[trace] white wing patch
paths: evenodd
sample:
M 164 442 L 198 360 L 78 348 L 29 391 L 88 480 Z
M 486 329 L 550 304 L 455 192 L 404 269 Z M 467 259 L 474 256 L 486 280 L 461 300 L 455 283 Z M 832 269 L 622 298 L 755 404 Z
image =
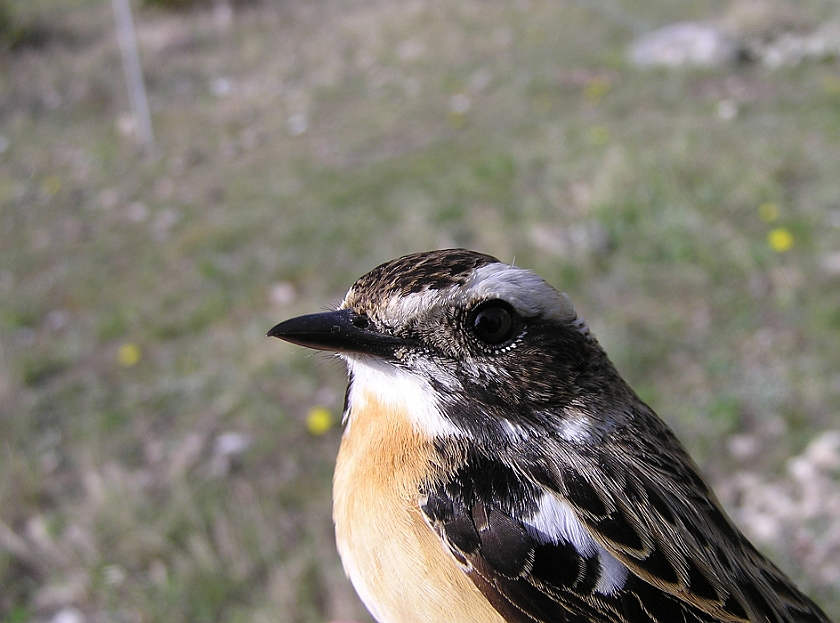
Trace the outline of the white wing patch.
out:
M 594 590 L 604 595 L 612 595 L 625 585 L 629 569 L 592 538 L 588 530 L 576 517 L 570 505 L 555 495 L 547 493 L 540 497 L 538 511 L 524 521 L 526 527 L 533 537 L 543 543 L 557 543 L 564 542 L 572 545 L 582 557 L 589 558 L 597 555 L 601 568 L 601 573 Z
M 595 588 L 596 592 L 606 595 L 612 595 L 622 588 L 626 582 L 629 571 L 627 567 L 599 544 L 598 544 L 600 567 L 601 565 L 601 574 Z
M 559 498 L 551 494 L 543 494 L 539 501 L 538 511 L 531 517 L 525 520 L 526 526 L 535 538 L 542 543 L 557 543 L 562 541 L 573 545 L 581 556 L 590 557 L 597 552 L 596 543 L 589 533 L 576 517 L 571 507 Z

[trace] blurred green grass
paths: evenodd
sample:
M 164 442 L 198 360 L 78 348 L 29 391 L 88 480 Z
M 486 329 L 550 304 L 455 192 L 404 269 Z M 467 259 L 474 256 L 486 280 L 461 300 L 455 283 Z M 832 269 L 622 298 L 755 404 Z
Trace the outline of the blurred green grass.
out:
M 579 2 L 263 3 L 238 7 L 230 24 L 208 9 L 172 13 L 146 8 L 136 18 L 157 137 L 156 153 L 144 156 L 133 144 L 110 9 L 101 1 L 7 3 L 9 16 L 40 31 L 0 54 L 0 261 L 0 585 L 0 620 L 43 621 L 71 605 L 91 620 L 313 622 L 366 617 L 336 562 L 329 515 L 329 480 L 340 431 L 313 437 L 305 422 L 313 405 L 340 412 L 345 373 L 338 362 L 263 338 L 275 321 L 335 304 L 353 279 L 392 256 L 437 247 L 466 245 L 535 270 L 571 296 L 626 378 L 679 433 L 737 517 L 741 499 L 731 491 L 734 477 L 747 473 L 787 482 L 786 462 L 823 431 L 840 427 L 840 277 L 830 261 L 840 250 L 840 68 L 832 62 L 771 71 L 752 64 L 716 70 L 638 71 L 623 60 L 630 32 Z M 840 615 L 838 586 L 807 556 L 808 547 L 840 552 L 831 526 L 814 527 L 815 542 L 759 542 L 836 620 Z M 726 3 L 623 3 L 621 8 L 643 24 L 718 15 Z M 251 439 L 248 450 L 230 459 L 213 448 L 229 430 Z M 727 439 L 752 439 L 762 449 L 745 459 L 727 450 Z M 804 20 L 825 19 L 825 3 L 793 4 Z M 781 227 L 793 236 L 790 250 L 773 250 L 767 236 Z M 721 101 L 735 102 L 738 114 L 729 121 L 717 114 Z

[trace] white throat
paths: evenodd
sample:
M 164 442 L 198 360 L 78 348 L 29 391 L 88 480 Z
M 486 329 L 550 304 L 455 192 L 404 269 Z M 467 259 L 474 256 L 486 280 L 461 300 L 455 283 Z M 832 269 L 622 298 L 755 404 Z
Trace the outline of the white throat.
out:
M 355 355 L 342 355 L 347 363 L 352 379 L 347 401 L 346 427 L 352 426 L 352 410 L 363 408 L 368 395 L 374 397 L 382 404 L 392 406 L 396 411 L 405 413 L 416 430 L 432 438 L 451 436 L 458 436 L 462 433 L 441 412 L 435 391 L 425 379 L 417 375 L 372 357 Z

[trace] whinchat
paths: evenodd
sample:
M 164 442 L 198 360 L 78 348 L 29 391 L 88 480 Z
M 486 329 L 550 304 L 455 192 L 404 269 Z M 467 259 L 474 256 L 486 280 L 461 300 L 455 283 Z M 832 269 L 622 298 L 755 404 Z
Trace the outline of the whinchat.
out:
M 349 367 L 343 434 L 334 476 L 333 512 L 338 550 L 345 570 L 366 606 L 379 623 L 829 623 L 827 616 L 749 542 L 728 517 L 676 436 L 622 379 L 568 299 L 535 274 L 480 253 L 459 249 L 409 255 L 379 266 L 355 281 L 337 310 L 290 319 L 272 328 L 267 334 L 299 345 L 339 353 Z

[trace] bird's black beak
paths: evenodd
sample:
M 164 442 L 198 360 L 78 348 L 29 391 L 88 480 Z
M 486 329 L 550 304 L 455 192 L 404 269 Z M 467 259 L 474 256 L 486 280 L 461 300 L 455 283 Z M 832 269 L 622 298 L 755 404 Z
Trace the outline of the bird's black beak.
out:
M 296 317 L 279 323 L 268 331 L 267 336 L 274 337 L 299 345 L 315 349 L 336 352 L 368 354 L 383 357 L 392 356 L 398 348 L 411 345 L 412 341 L 375 331 L 367 317 L 348 309 L 333 311 Z

